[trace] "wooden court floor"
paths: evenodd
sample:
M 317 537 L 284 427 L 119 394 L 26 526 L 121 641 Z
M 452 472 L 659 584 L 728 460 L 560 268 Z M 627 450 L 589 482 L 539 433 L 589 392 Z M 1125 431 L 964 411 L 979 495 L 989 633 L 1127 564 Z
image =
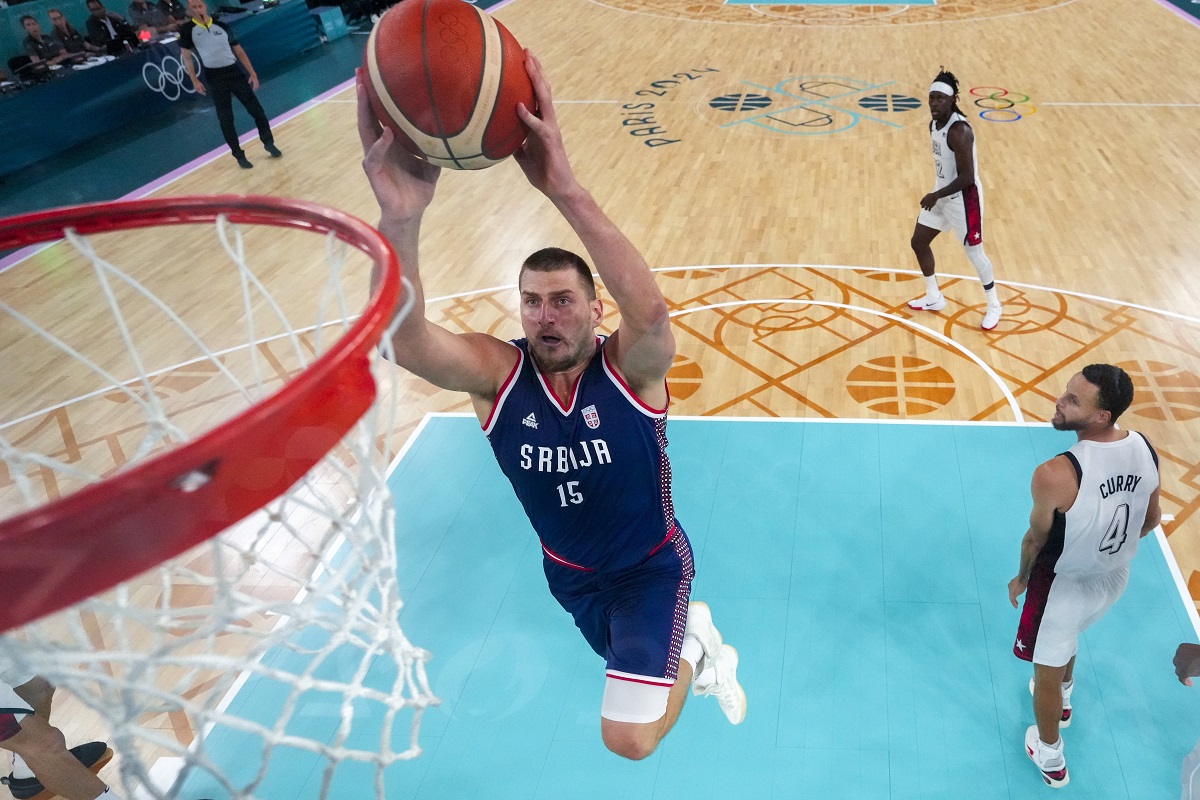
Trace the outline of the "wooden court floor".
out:
M 1117 362 L 1133 375 L 1139 395 L 1122 424 L 1146 432 L 1162 456 L 1165 533 L 1191 597 L 1200 600 L 1200 289 L 1193 275 L 1200 246 L 1200 62 L 1200 28 L 1154 0 L 955 0 L 931 6 L 741 5 L 709 0 L 514 0 L 494 12 L 544 62 L 554 87 L 561 124 L 577 175 L 648 258 L 674 311 L 679 352 L 670 380 L 675 414 L 941 420 L 1045 421 L 1068 377 L 1088 362 Z M 520 259 L 542 245 L 579 246 L 567 227 L 510 161 L 482 173 L 444 174 L 424 227 L 422 272 L 432 315 L 455 330 L 482 330 L 507 338 L 520 335 L 513 284 Z M 959 247 L 944 236 L 934 244 L 948 308 L 939 314 L 914 314 L 905 305 L 922 287 L 908 243 L 921 197 L 932 185 L 924 94 L 942 65 L 956 73 L 964 90 L 961 105 L 974 126 L 984 201 L 984 244 L 995 266 L 1005 316 L 995 332 L 979 331 L 984 295 Z M 345 90 L 277 127 L 286 157 L 242 172 L 225 153 L 158 190 L 157 194 L 250 193 L 315 199 L 374 222 L 377 212 L 359 165 L 352 90 Z M 101 395 L 3 430 L 12 442 L 48 435 L 47 452 L 116 469 L 126 455 Z M 214 331 L 237 326 L 236 301 L 215 295 L 204 266 L 212 248 L 188 237 L 143 237 L 127 249 L 130 262 L 168 273 L 176 292 L 203 311 Z M 0 274 L 0 297 L 78 321 L 90 319 L 92 289 L 54 271 L 63 258 L 53 247 Z M 400 430 L 411 430 L 427 411 L 465 411 L 465 400 L 406 377 Z M 0 352 L 9 371 L 34 376 L 51 369 L 8 328 L 0 327 Z M 182 398 L 205 398 L 205 375 L 167 373 L 160 379 Z M 70 381 L 39 383 L 31 402 L 47 407 L 75 397 Z M 307 255 L 266 243 L 250 255 L 284 266 Z M 298 295 L 322 279 L 298 268 L 289 276 Z M 183 743 L 194 735 L 184 723 L 162 720 Z M 104 621 L 92 619 L 93 639 L 105 640 Z M 274 380 L 285 380 L 291 368 L 280 360 Z M 51 476 L 41 474 L 44 491 L 56 492 Z

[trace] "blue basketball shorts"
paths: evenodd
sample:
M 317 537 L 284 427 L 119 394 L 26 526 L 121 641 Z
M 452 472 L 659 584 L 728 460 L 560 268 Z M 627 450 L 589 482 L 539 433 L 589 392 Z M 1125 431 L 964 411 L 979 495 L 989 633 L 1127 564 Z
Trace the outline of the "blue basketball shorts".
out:
M 551 594 L 571 616 L 593 651 L 605 659 L 608 677 L 668 687 L 674 683 L 677 674 L 694 570 L 690 544 L 682 528 L 676 523 L 674 534 L 655 552 L 644 561 L 630 568 L 613 572 L 597 572 L 574 569 L 544 558 L 543 563 Z

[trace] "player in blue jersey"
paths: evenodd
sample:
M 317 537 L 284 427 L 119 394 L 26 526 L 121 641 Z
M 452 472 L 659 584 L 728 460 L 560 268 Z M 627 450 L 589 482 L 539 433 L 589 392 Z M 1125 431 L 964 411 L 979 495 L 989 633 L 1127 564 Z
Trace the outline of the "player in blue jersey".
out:
M 665 378 L 676 351 L 667 306 L 643 258 L 577 181 L 567 159 L 547 81 L 537 60 L 527 52 L 527 66 L 538 104 L 538 114 L 518 109 L 531 134 L 514 157 L 532 185 L 547 196 L 578 235 L 621 313 L 620 327 L 606 339 L 595 334 L 603 314 L 589 267 L 580 256 L 550 247 L 527 258 L 518 277 L 524 338 L 509 343 L 481 333 L 454 334 L 426 320 L 417 258 L 420 220 L 433 196 L 439 169 L 406 153 L 372 115 L 360 78 L 358 104 L 365 171 L 381 208 L 380 230 L 392 243 L 413 286 L 416 304 L 393 338 L 397 363 L 441 388 L 467 392 L 496 455 L 542 543 L 544 569 L 553 596 L 569 612 L 590 646 L 605 659 L 607 670 L 600 725 L 605 746 L 631 760 L 649 756 L 676 721 L 690 685 L 695 694 L 714 694 L 731 723 L 743 721 L 746 699 L 736 679 L 737 652 L 722 641 L 705 603 L 689 602 L 693 565 L 688 539 L 673 514 L 665 433 L 668 393 Z

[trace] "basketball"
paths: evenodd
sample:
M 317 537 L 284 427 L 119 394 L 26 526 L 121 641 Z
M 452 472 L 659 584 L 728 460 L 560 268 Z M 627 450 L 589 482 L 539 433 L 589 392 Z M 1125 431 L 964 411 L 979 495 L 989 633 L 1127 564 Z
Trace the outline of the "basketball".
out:
M 528 131 L 515 112 L 519 101 L 534 111 L 533 89 L 525 68 L 525 52 L 507 29 L 483 11 L 462 0 L 402 0 L 381 16 L 371 33 L 363 56 L 368 98 L 378 119 L 394 131 L 399 142 L 408 150 L 436 165 L 457 169 L 481 169 L 495 164 L 513 153 L 524 141 Z

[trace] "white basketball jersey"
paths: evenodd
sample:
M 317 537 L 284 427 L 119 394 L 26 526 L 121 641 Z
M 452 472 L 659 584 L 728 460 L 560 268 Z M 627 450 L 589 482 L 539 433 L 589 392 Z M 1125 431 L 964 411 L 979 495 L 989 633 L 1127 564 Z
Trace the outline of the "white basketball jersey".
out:
M 934 191 L 939 190 L 954 181 L 958 175 L 955 154 L 947 142 L 947 137 L 952 127 L 959 121 L 969 125 L 964 115 L 957 112 L 952 112 L 950 119 L 944 128 L 938 130 L 936 121 L 931 121 L 930 128 L 932 151 L 935 167 L 935 182 Z M 980 192 L 977 161 L 975 157 L 975 144 L 972 140 L 972 161 L 976 166 L 975 182 Z
M 1150 498 L 1159 483 L 1156 455 L 1144 437 L 1132 430 L 1124 439 L 1113 442 L 1080 441 L 1066 452 L 1077 464 L 1079 488 L 1075 501 L 1066 513 L 1062 553 L 1055 565 L 1055 573 L 1086 574 L 1102 573 L 1127 566 L 1135 555 Z

